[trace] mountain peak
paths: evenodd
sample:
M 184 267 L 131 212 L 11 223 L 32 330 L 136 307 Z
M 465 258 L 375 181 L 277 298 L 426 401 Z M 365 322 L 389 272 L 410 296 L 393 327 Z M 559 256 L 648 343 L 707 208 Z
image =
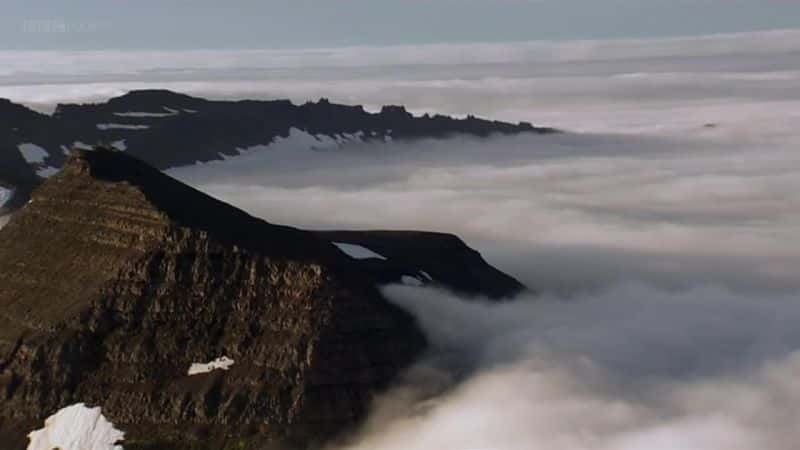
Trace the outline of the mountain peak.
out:
M 165 89 L 143 89 L 141 90 L 132 90 L 120 96 L 109 99 L 108 103 L 113 104 L 162 104 L 178 106 L 193 104 L 204 101 L 203 99 L 185 94 Z
M 27 434 L 56 412 L 81 404 L 102 408 L 103 415 L 138 448 L 182 448 L 185 443 L 201 442 L 210 450 L 225 448 L 226 437 L 237 436 L 237 443 L 306 445 L 330 439 L 352 427 L 365 415 L 371 396 L 383 389 L 424 350 L 425 340 L 412 317 L 384 299 L 374 285 L 382 283 L 432 284 L 480 295 L 505 296 L 519 292 L 519 283 L 492 268 L 455 236 L 435 233 L 383 232 L 311 232 L 268 223 L 185 185 L 124 152 L 100 147 L 90 150 L 72 150 L 61 170 L 34 191 L 30 200 L 0 232 L 0 418 L 0 440 L 13 448 L 24 448 Z
M 81 194 L 90 188 L 100 199 L 107 191 L 110 195 L 120 197 L 108 200 L 123 204 L 131 198 L 139 198 L 145 202 L 149 214 L 163 217 L 169 225 L 198 230 L 208 233 L 218 240 L 245 248 L 269 251 L 271 255 L 305 260 L 314 257 L 334 262 L 335 256 L 330 246 L 316 239 L 309 233 L 289 227 L 271 224 L 180 182 L 136 158 L 110 147 L 96 147 L 91 150 L 73 149 L 61 171 L 32 195 L 35 204 L 40 205 L 61 197 L 64 192 L 77 192 Z
M 236 433 L 261 439 L 305 443 L 345 430 L 363 416 L 370 395 L 382 388 L 419 354 L 425 342 L 412 318 L 383 299 L 367 277 L 335 246 L 310 232 L 269 224 L 187 186 L 123 152 L 100 148 L 73 151 L 61 171 L 35 190 L 30 201 L 0 232 L 0 383 L 0 439 L 21 448 L 26 431 L 60 409 L 79 403 L 102 407 L 104 415 L 131 439 L 153 441 L 168 448 L 174 436 L 193 436 L 201 428 L 214 440 Z M 215 371 L 212 361 L 225 361 L 225 371 Z

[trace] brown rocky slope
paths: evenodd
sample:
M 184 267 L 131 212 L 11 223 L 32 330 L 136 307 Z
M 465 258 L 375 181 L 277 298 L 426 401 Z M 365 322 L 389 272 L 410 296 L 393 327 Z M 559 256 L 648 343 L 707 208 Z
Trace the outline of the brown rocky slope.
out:
M 34 192 L 31 200 L 0 233 L 0 450 L 25 449 L 27 432 L 42 426 L 43 420 L 61 408 L 79 402 L 103 407 L 103 414 L 126 434 L 125 449 L 195 449 L 307 447 L 324 441 L 357 423 L 364 416 L 370 395 L 383 388 L 424 350 L 425 342 L 412 317 L 385 301 L 363 268 L 320 235 L 264 222 L 195 190 L 122 153 L 108 150 L 74 151 L 62 170 Z M 210 361 L 223 355 L 236 362 L 229 369 L 189 376 L 186 371 L 193 363 Z

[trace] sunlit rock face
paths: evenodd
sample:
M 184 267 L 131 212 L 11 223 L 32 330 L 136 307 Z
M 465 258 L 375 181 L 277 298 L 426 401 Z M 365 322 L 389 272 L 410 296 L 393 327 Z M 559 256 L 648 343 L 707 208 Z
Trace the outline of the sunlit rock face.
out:
M 78 402 L 102 407 L 103 415 L 126 435 L 125 449 L 203 439 L 210 448 L 221 447 L 228 436 L 301 446 L 327 439 L 363 418 L 371 395 L 384 387 L 424 349 L 424 339 L 410 316 L 385 301 L 367 276 L 331 243 L 303 230 L 269 224 L 213 199 L 118 151 L 76 151 L 60 172 L 34 192 L 30 203 L 16 214 L 0 235 L 0 394 L 0 439 L 23 449 L 27 434 L 56 412 Z M 224 369 L 186 373 L 193 363 L 212 361 L 225 354 Z M 68 410 L 53 416 L 45 430 L 61 430 L 63 417 L 75 413 L 75 420 L 84 420 L 86 412 Z M 37 446 L 58 445 L 45 431 L 31 435 Z
M 20 449 L 27 445 L 26 432 L 40 428 L 44 420 L 76 402 L 102 407 L 103 416 L 125 435 L 124 449 L 225 448 L 233 438 L 246 449 L 267 445 L 302 447 L 327 441 L 361 422 L 374 395 L 384 389 L 427 348 L 425 340 L 412 316 L 386 301 L 376 286 L 410 279 L 472 295 L 501 298 L 518 292 L 523 285 L 492 267 L 457 237 L 445 234 L 407 231 L 313 232 L 267 223 L 210 197 L 115 149 L 76 150 L 61 170 L 42 185 L 0 233 L 0 393 L 0 440 Z

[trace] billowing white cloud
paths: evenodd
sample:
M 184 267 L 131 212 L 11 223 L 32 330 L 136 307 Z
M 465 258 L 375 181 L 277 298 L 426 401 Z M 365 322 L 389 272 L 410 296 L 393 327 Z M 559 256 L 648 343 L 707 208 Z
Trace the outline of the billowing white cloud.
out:
M 170 171 L 173 175 L 269 221 L 316 228 L 384 228 L 425 229 L 458 233 L 494 263 L 543 293 L 542 297 L 498 305 L 464 302 L 446 293 L 405 286 L 386 289 L 388 298 L 417 315 L 434 346 L 434 352 L 378 403 L 369 423 L 342 449 L 477 449 L 636 450 L 701 448 L 705 450 L 790 450 L 798 440 L 798 379 L 800 248 L 795 242 L 800 232 L 800 131 L 800 42 L 795 31 L 639 41 L 506 44 L 270 52 L 122 53 L 129 74 L 110 69 L 108 53 L 57 56 L 51 73 L 37 73 L 19 53 L 1 58 L 20 58 L 0 78 L 0 93 L 42 105 L 62 100 L 97 99 L 136 87 L 165 87 L 213 97 L 289 97 L 299 101 L 322 96 L 354 104 L 406 103 L 412 110 L 479 115 L 559 126 L 582 133 L 382 143 L 349 142 L 332 151 L 313 151 L 295 138 L 253 147 L 228 160 Z M 23 84 L 22 72 L 44 85 Z
M 620 131 L 689 128 L 700 125 L 705 121 L 736 123 L 752 120 L 767 124 L 778 115 L 773 112 L 799 111 L 800 30 L 764 32 L 666 39 L 470 44 L 380 47 L 354 47 L 335 49 L 158 52 L 0 52 L 0 97 L 9 97 L 50 111 L 56 102 L 97 101 L 138 88 L 167 88 L 215 98 L 290 98 L 298 102 L 319 97 L 376 108 L 382 104 L 404 104 L 414 111 L 440 112 L 460 115 L 477 114 L 499 119 L 522 120 L 586 131 Z M 735 114 L 733 118 L 719 116 L 724 112 Z
M 377 401 L 370 422 L 339 448 L 350 450 L 396 450 L 479 449 L 518 450 L 541 448 L 564 450 L 640 450 L 701 448 L 707 450 L 753 449 L 790 450 L 800 435 L 795 424 L 800 417 L 796 404 L 800 399 L 800 354 L 796 352 L 800 336 L 794 324 L 800 317 L 798 296 L 752 298 L 709 287 L 673 294 L 640 285 L 629 285 L 566 301 L 547 297 L 518 299 L 516 303 L 492 304 L 466 301 L 432 289 L 392 286 L 383 291 L 391 300 L 414 313 L 432 341 L 432 354 L 409 372 L 401 384 Z
M 365 88 L 369 99 L 403 95 L 422 110 L 501 112 L 523 118 L 549 117 L 548 123 L 595 133 L 361 144 L 326 153 L 282 149 L 280 145 L 228 161 L 172 171 L 179 177 L 268 220 L 320 228 L 411 228 L 456 232 L 498 264 L 544 294 L 503 304 L 472 302 L 426 288 L 395 286 L 383 290 L 388 298 L 415 315 L 433 344 L 433 351 L 375 404 L 367 425 L 334 448 L 338 450 L 401 450 L 476 449 L 636 450 L 701 448 L 705 450 L 791 450 L 798 439 L 800 316 L 800 246 L 792 244 L 800 232 L 800 165 L 797 90 L 800 80 L 788 52 L 754 49 L 758 42 L 743 43 L 738 57 L 694 54 L 694 46 L 681 42 L 683 56 L 557 64 L 545 69 L 492 63 L 490 70 L 527 76 L 458 78 L 453 67 L 443 69 L 442 80 L 364 81 L 333 82 Z M 763 69 L 751 65 L 751 58 L 772 62 Z
M 221 162 L 174 170 L 170 173 L 270 221 L 322 228 L 420 228 L 458 233 L 489 256 L 492 261 L 540 289 L 576 290 L 632 279 L 678 288 L 709 282 L 737 289 L 787 290 L 799 288 L 800 247 L 788 244 L 800 230 L 800 205 L 793 194 L 800 186 L 800 158 L 789 143 L 764 139 L 737 141 L 737 137 L 715 137 L 724 131 L 698 129 L 684 137 L 648 137 L 584 135 L 522 136 L 483 140 L 459 139 L 405 143 L 362 144 L 329 152 L 282 150 L 279 146 Z

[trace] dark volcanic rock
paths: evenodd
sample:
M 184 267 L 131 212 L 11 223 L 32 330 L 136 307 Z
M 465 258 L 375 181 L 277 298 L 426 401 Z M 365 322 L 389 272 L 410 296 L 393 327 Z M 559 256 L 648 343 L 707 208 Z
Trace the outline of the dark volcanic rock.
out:
M 362 269 L 373 277 L 376 283 L 383 284 L 401 282 L 404 277 L 410 277 L 425 285 L 439 285 L 462 294 L 486 296 L 495 299 L 510 298 L 527 289 L 520 282 L 488 264 L 477 251 L 473 250 L 455 235 L 440 233 L 413 231 L 317 231 L 317 235 L 333 242 L 361 245 L 388 259 L 371 258 L 356 260 Z
M 52 116 L 43 115 L 5 100 L 0 100 L 0 186 L 14 186 L 18 188 L 18 204 L 25 203 L 29 192 L 40 180 L 35 171 L 41 167 L 31 167 L 21 158 L 18 145 L 24 143 L 36 144 L 49 154 L 41 166 L 59 168 L 66 159 L 64 150 L 78 143 L 92 145 L 99 143 L 123 145 L 130 154 L 158 168 L 162 169 L 221 159 L 225 155 L 238 155 L 237 149 L 272 143 L 278 138 L 289 136 L 292 129 L 336 139 L 357 135 L 359 140 L 381 142 L 391 139 L 439 138 L 457 134 L 485 137 L 492 134 L 549 133 L 556 130 L 535 127 L 527 123 L 512 124 L 475 118 L 457 119 L 439 115 L 415 117 L 400 106 L 386 106 L 378 113 L 368 113 L 360 106 L 337 105 L 323 99 L 318 102 L 295 105 L 286 100 L 264 101 L 212 101 L 164 90 L 131 91 L 104 103 L 79 105 L 59 105 Z
M 352 262 L 328 242 L 309 232 L 267 223 L 202 194 L 120 152 L 77 152 L 58 174 L 33 193 L 31 201 L 0 233 L 0 449 L 24 448 L 26 434 L 60 408 L 78 402 L 102 406 L 104 414 L 128 435 L 128 448 L 173 442 L 221 448 L 225 446 L 276 443 L 306 444 L 327 438 L 360 420 L 370 394 L 383 387 L 424 348 L 424 340 L 410 316 L 386 302 Z M 208 362 L 224 355 L 236 361 L 231 369 L 187 377 L 187 370 L 193 362 Z
M 104 415 L 126 434 L 125 449 L 252 449 L 278 446 L 304 447 L 324 441 L 353 426 L 364 417 L 370 396 L 383 388 L 426 347 L 413 318 L 384 300 L 374 285 L 424 270 L 438 283 L 457 291 L 503 297 L 523 288 L 516 281 L 493 268 L 454 235 L 412 232 L 310 232 L 267 223 L 188 187 L 124 153 L 109 150 L 75 151 L 62 170 L 33 192 L 31 200 L 0 232 L 0 450 L 24 449 L 28 432 L 41 427 L 44 419 L 64 407 L 79 402 L 102 407 Z M 386 255 L 387 261 L 354 260 L 337 249 L 331 241 L 360 244 Z M 193 363 L 205 363 L 224 356 L 235 361 L 229 370 L 189 376 L 186 372 Z
M 37 130 L 46 128 L 50 118 L 4 99 L 0 99 L 0 188 L 16 189 L 15 202 L 7 204 L 7 209 L 14 209 L 24 204 L 31 190 L 40 180 L 34 169 L 23 157 L 18 148 L 18 143 L 29 142 L 28 137 Z M 0 206 L 0 215 L 3 211 L 2 204 Z

